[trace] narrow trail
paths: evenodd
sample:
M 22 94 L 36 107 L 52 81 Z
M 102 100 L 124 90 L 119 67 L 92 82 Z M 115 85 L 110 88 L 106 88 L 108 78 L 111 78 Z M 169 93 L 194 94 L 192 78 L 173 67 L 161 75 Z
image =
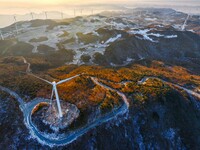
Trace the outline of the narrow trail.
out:
M 117 90 L 107 86 L 108 85 L 101 84 L 103 83 L 98 82 L 97 78 L 91 77 L 92 81 L 96 84 L 102 87 L 115 92 L 120 96 L 122 97 L 125 104 L 126 104 L 127 108 L 129 107 L 129 103 L 127 97 L 124 95 L 126 94 L 124 94 L 121 92 L 120 92 Z
M 31 65 L 32 64 L 28 63 L 26 59 L 24 59 L 26 58 L 22 56 L 22 57 L 24 64 L 28 64 L 27 65 L 26 73 L 31 73 L 31 68 L 30 70 Z
M 169 84 L 167 85 L 171 85 L 179 89 L 181 89 L 187 92 L 187 93 L 192 95 L 198 98 L 199 100 L 200 98 L 200 94 L 188 89 L 181 86 L 180 85 L 169 82 L 156 77 L 146 77 L 142 78 L 139 82 L 138 80 L 138 84 L 144 84 L 147 80 L 152 79 L 157 79 L 163 82 L 164 83 Z

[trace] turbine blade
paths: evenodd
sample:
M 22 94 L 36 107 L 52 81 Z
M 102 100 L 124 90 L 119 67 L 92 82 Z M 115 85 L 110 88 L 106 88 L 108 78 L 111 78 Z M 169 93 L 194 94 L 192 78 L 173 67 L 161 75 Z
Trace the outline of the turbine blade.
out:
M 31 73 L 28 74 L 30 75 L 45 82 L 52 85 L 52 83 L 48 81 L 37 76 Z
M 62 80 L 56 83 L 56 85 L 58 85 L 71 80 L 72 79 L 77 77 L 81 75 L 75 75 L 75 76 Z

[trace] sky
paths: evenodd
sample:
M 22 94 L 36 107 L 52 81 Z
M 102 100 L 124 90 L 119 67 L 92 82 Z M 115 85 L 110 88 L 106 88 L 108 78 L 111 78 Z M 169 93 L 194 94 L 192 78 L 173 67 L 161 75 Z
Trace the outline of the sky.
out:
M 34 11 L 38 12 L 47 11 L 52 11 L 65 9 L 67 6 L 68 8 L 70 7 L 73 9 L 79 5 L 80 6 L 92 4 L 121 4 L 119 3 L 128 4 L 126 5 L 130 4 L 133 5 L 139 3 L 144 3 L 151 4 L 156 3 L 154 4 L 166 3 L 174 5 L 177 4 L 183 5 L 187 3 L 191 5 L 194 4 L 195 6 L 200 3 L 200 0 L 0 0 L 0 14 L 23 14 L 27 12 Z
M 45 10 L 58 10 L 58 8 L 67 7 L 73 7 L 77 5 L 83 5 L 96 3 L 96 0 L 0 0 L 0 14 L 9 14 L 13 13 L 22 14 L 27 10 L 27 11 L 34 10 L 36 11 L 41 10 L 41 12 L 43 8 L 43 12 Z M 102 4 L 103 3 L 107 3 L 106 0 L 100 0 Z M 113 3 L 115 2 L 113 1 L 112 1 Z M 114 0 L 116 1 L 118 0 Z
M 0 0 L 0 28 L 8 26 L 14 22 L 13 15 L 15 15 L 18 22 L 19 21 L 28 20 L 32 19 L 30 15 L 32 11 L 34 14 L 34 19 L 45 19 L 44 12 L 48 12 L 48 19 L 60 19 L 61 15 L 61 11 L 64 15 L 64 18 L 74 17 L 74 10 L 76 10 L 76 16 L 81 15 L 88 15 L 92 12 L 97 13 L 103 11 L 113 10 L 117 8 L 117 9 L 121 9 L 123 6 L 127 8 L 146 7 L 173 8 L 173 9 L 187 13 L 200 14 L 200 0 Z M 52 12 L 53 14 L 49 13 Z

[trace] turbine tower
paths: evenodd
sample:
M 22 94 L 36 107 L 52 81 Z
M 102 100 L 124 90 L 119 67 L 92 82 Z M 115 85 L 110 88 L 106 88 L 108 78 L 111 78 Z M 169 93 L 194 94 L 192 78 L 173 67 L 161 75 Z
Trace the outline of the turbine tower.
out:
M 115 23 L 114 18 L 115 17 L 111 18 L 113 20 L 109 23 L 111 24 L 111 29 L 112 31 L 115 27 Z
M 113 22 L 112 20 L 110 24 L 111 26 L 111 30 L 113 30 Z
M 55 95 L 58 109 L 58 114 L 60 119 L 61 118 L 63 117 L 62 109 L 61 108 L 60 101 L 58 93 L 57 86 L 58 85 L 71 80 L 72 79 L 77 77 L 81 75 L 76 75 L 72 77 L 62 80 L 56 83 L 55 81 L 51 82 L 50 82 L 35 75 L 31 73 L 28 74 L 32 76 L 33 76 L 51 85 L 52 85 L 52 92 L 50 101 L 50 105 L 52 105 L 52 101 L 55 93 Z
M 33 12 L 30 13 L 32 20 L 34 19 L 33 14 Z
M 92 16 L 94 11 L 92 8 L 91 11 Z
M 126 26 L 129 27 L 128 18 L 124 18 L 126 23 Z
M 14 21 L 17 34 L 20 32 L 18 32 L 17 21 L 15 14 L 13 17 L 14 17 Z
M 63 19 L 63 12 L 61 12 L 61 19 Z
M 182 31 L 186 31 L 185 30 L 187 24 L 188 18 L 189 20 L 190 15 L 188 14 L 181 28 Z
M 76 10 L 74 8 L 74 18 L 76 15 Z
M 80 10 L 81 15 L 82 17 L 83 9 Z
M 45 13 L 45 17 L 47 20 L 48 16 L 46 10 L 44 13 Z
M 2 32 L 0 30 L 1 39 L 4 40 L 4 38 Z

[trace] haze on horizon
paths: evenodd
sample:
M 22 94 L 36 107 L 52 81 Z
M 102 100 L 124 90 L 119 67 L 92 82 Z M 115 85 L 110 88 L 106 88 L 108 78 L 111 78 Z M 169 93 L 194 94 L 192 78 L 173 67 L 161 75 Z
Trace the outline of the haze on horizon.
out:
M 171 8 L 183 12 L 193 14 L 200 14 L 200 1 L 198 0 L 143 0 L 137 1 L 139 0 L 103 0 L 99 1 L 93 0 L 36 0 L 32 1 L 28 0 L 0 0 L 0 28 L 8 26 L 14 23 L 13 15 L 15 15 L 17 21 L 23 21 L 32 19 L 30 15 L 32 11 L 34 15 L 33 19 L 45 19 L 45 15 L 44 12 L 48 12 L 48 19 L 61 19 L 60 13 L 62 12 L 64 18 L 68 18 L 83 15 L 81 16 L 95 14 L 99 13 L 103 11 L 123 10 L 126 8 L 136 8 L 141 7 L 148 8 L 146 7 L 167 8 Z M 76 9 L 76 15 L 73 13 Z
M 137 1 L 139 0 L 102 0 L 97 2 L 96 0 L 36 0 L 32 1 L 28 0 L 0 0 L 0 14 L 23 14 L 27 13 L 31 11 L 37 12 L 48 11 L 63 10 L 67 8 L 71 8 L 74 9 L 74 7 L 83 7 L 81 6 L 87 7 L 100 5 L 120 5 L 120 6 L 124 5 L 128 5 L 133 7 L 141 4 L 150 5 L 180 5 L 185 6 L 183 5 L 199 6 L 200 8 L 200 1 L 198 0 L 175 0 L 177 1 L 171 0 L 140 0 L 140 2 Z

